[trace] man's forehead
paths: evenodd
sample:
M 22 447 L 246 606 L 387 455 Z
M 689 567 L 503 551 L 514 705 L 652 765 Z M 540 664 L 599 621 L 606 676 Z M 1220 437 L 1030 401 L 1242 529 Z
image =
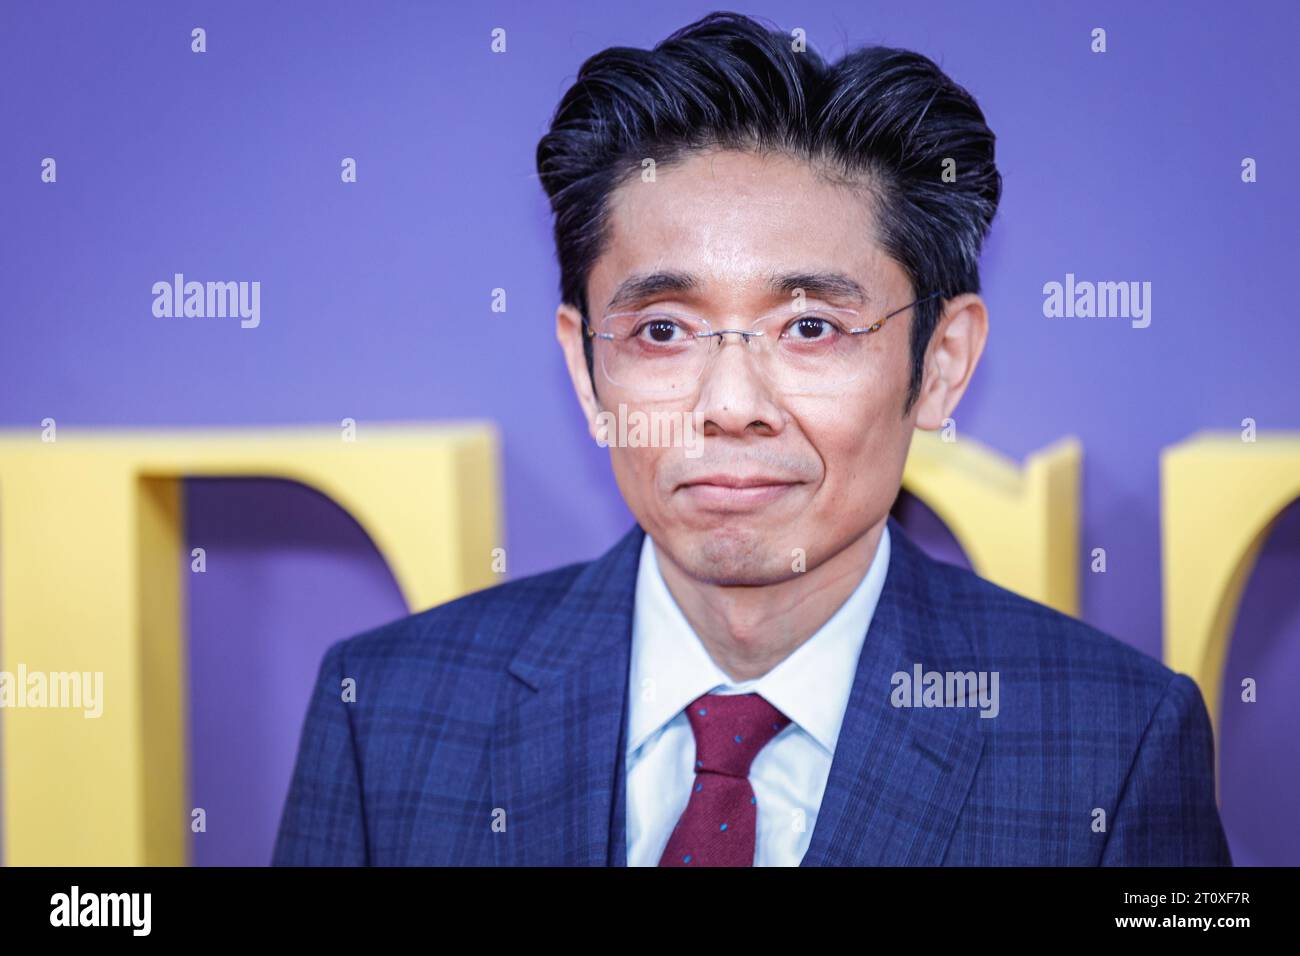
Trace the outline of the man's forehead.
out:
M 607 200 L 609 225 L 621 238 L 633 240 L 648 233 L 673 233 L 682 238 L 697 235 L 742 235 L 802 232 L 813 242 L 819 234 L 875 232 L 873 193 L 863 185 L 829 178 L 807 161 L 787 157 L 757 156 L 746 153 L 699 153 L 623 179 L 612 191 Z
M 659 171 L 651 182 L 635 176 L 615 189 L 609 204 L 604 245 L 588 279 L 594 308 L 609 310 L 629 306 L 642 299 L 739 291 L 760 296 L 789 296 L 801 288 L 806 296 L 830 298 L 849 307 L 873 302 L 883 252 L 876 241 L 875 222 L 863 193 L 824 180 L 807 162 L 761 156 L 701 153 Z
M 634 308 L 640 302 L 669 298 L 708 300 L 716 296 L 774 300 L 799 295 L 850 308 L 868 307 L 887 301 L 896 291 L 892 287 L 903 274 L 872 236 L 859 233 L 835 243 L 773 242 L 768 243 L 745 241 L 738 250 L 721 239 L 714 230 L 716 242 L 675 242 L 670 235 L 657 240 L 653 234 L 644 233 L 634 242 L 621 242 L 616 236 L 608 240 L 587 279 L 591 307 L 598 312 Z
M 874 299 L 871 289 L 850 274 L 830 269 L 797 269 L 752 276 L 750 291 L 773 298 L 787 298 L 798 294 L 850 306 L 868 306 Z M 718 284 L 714 279 L 685 270 L 667 268 L 650 271 L 635 272 L 619 281 L 604 304 L 605 312 L 634 307 L 640 303 L 663 297 L 691 297 L 707 294 L 713 286 Z

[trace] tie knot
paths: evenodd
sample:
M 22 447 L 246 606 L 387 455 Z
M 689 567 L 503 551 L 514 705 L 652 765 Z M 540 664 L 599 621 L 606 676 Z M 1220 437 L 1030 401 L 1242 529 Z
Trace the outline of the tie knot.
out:
M 748 777 L 751 764 L 760 750 L 792 721 L 757 693 L 731 695 L 719 694 L 706 694 L 691 702 L 687 711 L 696 741 L 696 773 L 709 772 L 742 778 Z

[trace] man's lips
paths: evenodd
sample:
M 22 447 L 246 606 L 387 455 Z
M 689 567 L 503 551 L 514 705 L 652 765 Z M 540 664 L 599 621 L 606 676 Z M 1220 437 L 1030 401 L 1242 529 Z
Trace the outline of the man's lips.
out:
M 731 508 L 761 505 L 778 499 L 803 482 L 772 476 L 709 475 L 680 484 L 678 489 L 700 505 Z
M 769 486 L 794 484 L 801 483 L 796 480 L 763 475 L 745 476 L 719 474 L 694 478 L 680 484 L 686 487 L 694 485 L 709 485 L 727 488 L 740 489 Z

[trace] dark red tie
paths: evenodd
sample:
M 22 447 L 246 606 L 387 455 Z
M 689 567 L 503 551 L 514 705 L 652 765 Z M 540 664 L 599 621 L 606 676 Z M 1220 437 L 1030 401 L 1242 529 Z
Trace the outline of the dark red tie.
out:
M 686 708 L 696 741 L 695 776 L 688 804 L 672 833 L 658 865 L 662 866 L 752 866 L 755 856 L 757 805 L 749 779 L 750 767 L 758 752 L 790 723 L 790 719 L 756 693 L 736 695 L 706 694 L 696 699 Z

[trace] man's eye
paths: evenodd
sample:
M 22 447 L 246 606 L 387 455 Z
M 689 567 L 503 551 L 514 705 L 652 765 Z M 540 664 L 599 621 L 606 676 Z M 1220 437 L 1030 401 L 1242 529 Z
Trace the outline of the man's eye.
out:
M 634 331 L 633 338 L 641 338 L 654 344 L 666 344 L 671 343 L 684 334 L 684 330 L 675 322 L 669 319 L 661 318 L 656 318 L 644 322 Z
M 828 318 L 816 316 L 804 316 L 793 321 L 787 328 L 787 336 L 796 341 L 811 342 L 833 338 L 840 330 L 837 325 Z

